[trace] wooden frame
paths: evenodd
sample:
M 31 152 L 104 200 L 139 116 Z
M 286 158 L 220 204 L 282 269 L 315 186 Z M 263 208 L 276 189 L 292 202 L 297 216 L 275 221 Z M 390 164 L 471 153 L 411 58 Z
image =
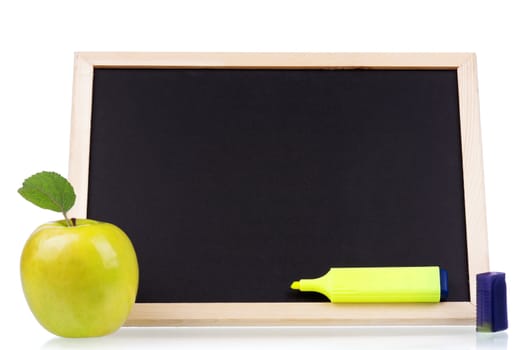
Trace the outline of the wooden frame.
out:
M 70 211 L 73 217 L 86 217 L 87 209 L 92 91 L 94 68 L 100 67 L 153 68 L 230 68 L 345 69 L 457 69 L 459 92 L 459 99 L 462 146 L 470 293 L 470 302 L 447 302 L 435 304 L 354 304 L 306 303 L 143 303 L 135 305 L 126 324 L 132 326 L 203 325 L 293 325 L 418 324 L 475 324 L 476 274 L 488 270 L 488 252 L 480 129 L 476 63 L 475 55 L 470 53 L 244 53 L 77 53 L 75 57 L 69 177 L 75 188 L 78 197 L 76 206 Z

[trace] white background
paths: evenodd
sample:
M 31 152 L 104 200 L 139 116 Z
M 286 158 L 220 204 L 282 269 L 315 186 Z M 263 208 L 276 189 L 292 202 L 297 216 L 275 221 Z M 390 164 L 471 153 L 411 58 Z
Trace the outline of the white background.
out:
M 17 348 L 27 349 L 181 347 L 255 347 L 286 346 L 291 348 L 352 347 L 367 349 L 396 348 L 440 348 L 471 349 L 476 348 L 523 349 L 527 343 L 527 337 L 521 333 L 527 323 L 526 245 L 527 152 L 527 14 L 524 1 L 288 1 L 107 1 L 20 1 L 0 2 L 0 216 L 3 223 L 0 235 L 0 344 L 14 339 Z M 108 337 L 84 340 L 67 340 L 55 337 L 41 328 L 27 308 L 21 289 L 19 274 L 19 257 L 26 239 L 39 224 L 59 218 L 55 213 L 38 209 L 21 198 L 16 192 L 25 177 L 42 170 L 54 170 L 67 176 L 73 64 L 74 51 L 190 51 L 319 52 L 392 52 L 419 51 L 476 52 L 478 60 L 479 84 L 491 270 L 507 272 L 510 331 L 489 338 L 476 335 L 472 327 L 317 328 L 223 329 L 124 329 Z

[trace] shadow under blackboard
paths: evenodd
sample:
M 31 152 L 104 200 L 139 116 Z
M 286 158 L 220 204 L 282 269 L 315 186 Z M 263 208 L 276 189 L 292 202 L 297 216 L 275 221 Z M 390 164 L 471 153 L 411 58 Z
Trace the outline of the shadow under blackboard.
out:
M 339 349 L 343 348 L 352 349 L 407 349 L 411 348 L 434 349 L 493 349 L 507 350 L 508 333 L 479 334 L 475 332 L 474 327 L 447 326 L 433 327 L 425 326 L 411 327 L 403 326 L 383 327 L 373 326 L 371 327 L 243 327 L 155 328 L 123 328 L 111 335 L 104 337 L 80 339 L 54 338 L 42 345 L 41 349 L 113 349 L 173 349 L 178 347 L 227 349 L 238 348 L 268 349 L 274 346 L 286 347 L 290 349 Z

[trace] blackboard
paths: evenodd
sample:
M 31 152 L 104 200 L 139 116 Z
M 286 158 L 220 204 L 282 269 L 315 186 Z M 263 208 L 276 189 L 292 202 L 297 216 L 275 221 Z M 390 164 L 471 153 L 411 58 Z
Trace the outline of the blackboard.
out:
M 299 304 L 328 304 L 321 294 L 293 292 L 288 286 L 295 279 L 321 276 L 332 266 L 416 266 L 439 265 L 449 271 L 449 304 L 471 304 L 470 262 L 467 215 L 467 155 L 463 141 L 463 106 L 459 67 L 358 67 L 298 66 L 202 67 L 198 59 L 195 67 L 160 66 L 92 65 L 88 143 L 88 169 L 84 213 L 90 218 L 117 224 L 129 235 L 136 249 L 141 268 L 137 305 L 189 305 Z

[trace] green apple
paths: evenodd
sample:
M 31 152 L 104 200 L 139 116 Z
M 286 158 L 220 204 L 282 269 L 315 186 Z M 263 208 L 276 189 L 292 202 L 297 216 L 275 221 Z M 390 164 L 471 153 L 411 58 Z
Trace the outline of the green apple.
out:
M 23 250 L 21 258 L 21 276 L 24 293 L 31 310 L 41 325 L 54 334 L 65 337 L 87 337 L 100 336 L 114 332 L 124 323 L 135 301 L 139 275 L 137 258 L 131 242 L 125 233 L 115 225 L 87 219 L 73 220 L 73 225 L 67 220 L 52 222 L 38 227 L 28 240 Z

